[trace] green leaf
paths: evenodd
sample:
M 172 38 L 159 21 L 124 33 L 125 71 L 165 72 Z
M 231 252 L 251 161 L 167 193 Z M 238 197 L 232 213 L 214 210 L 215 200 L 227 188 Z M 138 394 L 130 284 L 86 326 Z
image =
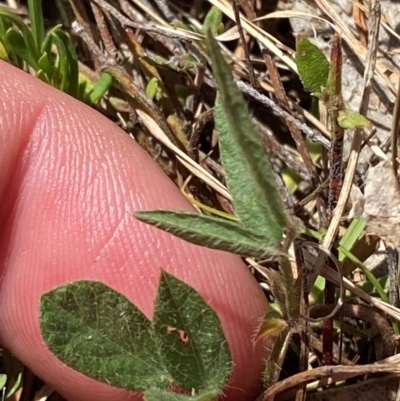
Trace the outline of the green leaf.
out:
M 0 38 L 0 59 L 4 60 L 8 62 L 10 61 L 7 50 L 5 43 Z
M 81 100 L 84 99 L 86 102 L 87 100 L 88 86 L 93 86 L 88 84 L 91 81 L 87 80 L 82 80 L 83 73 L 82 75 L 80 72 L 79 76 L 78 95 L 78 97 L 77 98 Z
M 54 27 L 53 31 L 62 41 L 67 51 L 68 62 L 69 72 L 70 79 L 67 93 L 76 98 L 78 97 L 79 76 L 78 61 L 78 57 L 74 46 L 69 36 L 61 29 L 61 25 Z
M 78 281 L 57 288 L 43 295 L 41 301 L 41 313 L 40 324 L 43 337 L 51 351 L 60 359 L 69 366 L 91 377 L 114 386 L 130 390 L 142 390 L 153 387 L 166 388 L 172 382 L 160 358 L 158 345 L 151 328 L 151 322 L 126 297 L 100 282 Z
M 232 369 L 230 350 L 217 315 L 214 311 L 192 287 L 163 271 L 161 275 L 160 284 L 154 314 L 154 329 L 160 340 L 161 354 L 169 372 L 177 384 L 189 390 L 220 391 L 227 381 Z
M 0 374 L 0 389 L 3 389 L 5 387 L 7 380 L 7 375 L 5 374 Z
M 351 110 L 341 110 L 339 111 L 338 122 L 339 126 L 345 129 L 354 129 L 360 127 L 367 127 L 371 126 L 371 123 L 367 118 L 356 112 Z
M 51 54 L 51 48 L 53 43 L 52 36 L 52 30 L 46 34 L 46 35 L 41 45 L 41 46 L 40 50 L 41 54 L 46 53 L 49 55 L 50 58 Z
M 49 78 L 53 75 L 54 67 L 49 58 L 47 53 L 45 51 L 41 56 L 38 62 L 39 69 L 43 70 L 43 71 Z
M 61 30 L 60 26 L 56 26 L 50 33 L 53 41 L 57 48 L 58 54 L 58 60 L 57 65 L 61 78 L 59 89 L 67 93 L 76 98 L 78 97 L 79 78 L 78 65 L 78 58 L 74 47 L 72 44 L 70 39 L 66 33 Z
M 107 73 L 103 73 L 92 89 L 89 94 L 89 100 L 90 104 L 97 104 L 104 96 L 108 91 L 112 85 L 113 81 L 113 79 L 111 75 Z
M 220 393 L 208 392 L 193 396 L 191 395 L 179 394 L 168 391 L 155 389 L 151 389 L 144 393 L 144 400 L 147 401 L 210 401 L 216 399 Z
M 206 34 L 208 30 L 211 30 L 212 35 L 215 36 L 223 32 L 220 32 L 220 28 L 222 23 L 222 12 L 218 7 L 214 6 L 212 6 L 208 12 L 204 20 L 204 22 L 202 28 L 203 33 Z
M 306 90 L 312 93 L 319 94 L 323 93 L 323 88 L 326 88 L 329 74 L 329 62 L 321 50 L 306 38 L 298 35 L 296 42 L 296 51 L 295 60 L 300 78 Z
M 11 22 L 6 18 L 2 17 L 0 12 L 0 58 L 7 61 L 9 63 L 12 57 L 12 55 L 8 53 L 10 52 L 10 47 L 6 39 L 6 32 L 13 27 L 12 26 Z
M 32 54 L 26 43 L 26 39 L 20 32 L 13 29 L 9 29 L 6 34 L 6 38 L 11 47 L 13 52 L 23 60 L 30 66 L 36 70 L 38 69 L 38 65 L 37 60 Z
M 0 37 L 3 38 L 8 30 L 9 29 L 13 27 L 12 21 L 8 18 L 3 15 L 2 12 L 4 10 L 0 5 Z
M 50 85 L 51 85 L 51 83 L 49 79 L 47 74 L 41 69 L 37 70 L 37 71 L 35 75 L 36 77 L 37 78 Z
M 20 17 L 4 8 L 0 6 L 0 17 L 4 18 L 17 26 L 21 33 L 25 41 L 28 50 L 31 56 L 34 60 L 38 60 L 40 56 L 39 50 L 36 46 L 31 30 L 27 26 Z
M 35 44 L 37 49 L 39 49 L 43 41 L 45 36 L 44 29 L 43 12 L 42 7 L 42 0 L 28 0 L 28 7 L 31 25 L 31 28 Z
M 220 53 L 217 42 L 213 38 L 209 30 L 207 34 L 208 46 L 211 55 L 213 71 L 220 90 L 215 106 L 215 125 L 219 135 L 221 159 L 226 173 L 226 179 L 227 185 L 232 195 L 237 214 L 244 225 L 264 238 L 271 251 L 277 247 L 281 239 L 283 231 L 286 225 L 286 218 L 280 196 L 276 187 L 274 173 L 263 148 L 261 140 L 255 130 L 245 103 L 232 77 L 231 71 Z
M 55 62 L 55 66 L 54 71 L 52 78 L 52 86 L 53 86 L 66 93 L 68 93 L 68 87 L 70 79 L 69 74 L 69 70 L 67 50 L 62 40 L 58 37 L 59 36 L 52 31 L 51 30 L 50 35 L 53 43 L 57 49 L 57 58 Z
M 5 398 L 7 399 L 17 392 L 22 386 L 23 380 L 23 375 L 24 367 L 22 363 L 6 349 L 2 349 L 2 369 L 7 377 L 6 390 Z
M 157 93 L 159 86 L 159 81 L 156 77 L 152 77 L 149 81 L 146 87 L 146 94 L 149 98 L 153 100 L 155 97 Z
M 249 256 L 263 258 L 270 256 L 272 248 L 276 246 L 276 241 L 261 236 L 253 232 L 238 222 L 212 216 L 201 215 L 197 213 L 155 210 L 153 211 L 139 211 L 135 213 L 135 217 L 144 222 L 150 224 L 192 243 L 214 249 L 218 249 L 244 256 Z
M 154 321 L 150 322 L 126 297 L 100 282 L 82 280 L 67 284 L 50 291 L 42 296 L 40 307 L 40 324 L 42 335 L 49 349 L 62 361 L 69 366 L 95 379 L 111 385 L 133 391 L 147 391 L 151 400 L 158 395 L 166 400 L 179 400 L 190 399 L 166 394 L 167 390 L 178 386 L 190 392 L 194 400 L 207 401 L 220 394 L 231 372 L 232 367 L 231 354 L 217 315 L 214 311 L 193 288 L 168 273 L 162 271 L 154 313 Z
M 347 250 L 351 250 L 363 232 L 366 226 L 366 220 L 363 218 L 354 218 L 351 222 L 349 226 L 339 242 L 340 246 L 347 249 Z M 339 249 L 339 260 L 341 263 L 345 259 L 345 255 Z

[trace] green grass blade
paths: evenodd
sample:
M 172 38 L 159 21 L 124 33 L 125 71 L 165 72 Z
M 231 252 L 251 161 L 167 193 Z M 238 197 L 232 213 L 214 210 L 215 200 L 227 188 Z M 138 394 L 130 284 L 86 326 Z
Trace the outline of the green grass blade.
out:
M 42 0 L 28 0 L 28 7 L 31 24 L 31 28 L 35 45 L 37 49 L 40 49 L 45 36 L 44 25 L 42 5 Z
M 144 222 L 150 224 L 192 243 L 210 248 L 223 250 L 244 256 L 250 256 L 264 258 L 269 256 L 271 248 L 276 245 L 275 241 L 264 238 L 252 232 L 238 222 L 210 216 L 201 215 L 196 213 L 157 210 L 153 211 L 141 211 L 135 213 L 135 217 Z
M 339 244 L 348 250 L 351 250 L 355 244 L 366 227 L 366 223 L 365 219 L 361 218 L 354 218 L 343 236 L 340 240 Z M 339 249 L 339 261 L 341 262 L 344 260 L 345 256 Z
M 207 34 L 208 46 L 211 56 L 215 78 L 219 86 L 220 92 L 215 105 L 215 122 L 217 131 L 219 135 L 221 160 L 225 170 L 227 185 L 232 195 L 237 214 L 244 225 L 265 238 L 273 249 L 277 247 L 281 239 L 283 231 L 286 225 L 286 218 L 280 196 L 276 187 L 274 174 L 259 137 L 255 130 L 245 103 L 240 92 L 233 80 L 231 72 L 220 52 L 217 43 L 212 37 L 212 33 L 208 30 Z

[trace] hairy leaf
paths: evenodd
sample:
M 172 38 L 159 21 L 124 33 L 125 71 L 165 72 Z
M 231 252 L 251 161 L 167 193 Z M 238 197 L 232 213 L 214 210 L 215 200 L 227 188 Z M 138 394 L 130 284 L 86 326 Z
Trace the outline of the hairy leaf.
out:
M 244 226 L 264 237 L 271 250 L 277 247 L 281 239 L 286 223 L 286 218 L 280 196 L 277 190 L 273 171 L 262 145 L 261 140 L 255 130 L 245 103 L 241 94 L 233 80 L 231 72 L 219 50 L 217 42 L 213 38 L 209 30 L 207 34 L 208 46 L 211 55 L 213 71 L 220 90 L 215 106 L 215 122 L 217 131 L 219 135 L 221 160 L 225 170 L 227 185 L 232 195 L 237 214 Z
M 59 287 L 43 295 L 41 302 L 41 316 L 40 320 L 42 335 L 51 351 L 60 359 L 69 366 L 93 378 L 111 385 L 129 390 L 142 390 L 153 387 L 166 388 L 171 383 L 171 379 L 161 360 L 157 343 L 151 328 L 151 323 L 136 306 L 131 303 L 126 297 L 100 282 L 88 281 L 77 281 L 72 283 Z
M 299 36 L 296 41 L 296 53 L 295 60 L 300 78 L 306 90 L 312 93 L 321 94 L 322 88 L 326 88 L 329 75 L 329 62 L 321 50 L 313 44 L 306 37 Z
M 142 221 L 155 226 L 161 229 L 192 243 L 214 249 L 218 249 L 244 256 L 250 256 L 264 258 L 271 254 L 271 250 L 276 246 L 276 240 L 263 237 L 253 232 L 238 222 L 212 216 L 201 215 L 196 213 L 186 212 L 180 212 L 164 210 L 156 210 L 152 211 L 139 211 L 135 213 L 135 217 Z
M 224 336 L 218 317 L 215 312 L 194 289 L 166 272 L 162 272 L 154 315 L 154 329 L 160 341 L 161 351 L 164 363 L 176 383 L 184 388 L 205 391 L 217 391 L 222 389 L 232 369 L 231 358 L 229 346 Z
M 267 313 L 267 314 L 264 318 L 262 324 L 259 329 L 257 334 L 257 338 L 265 338 L 272 335 L 276 335 L 280 333 L 284 330 L 288 330 L 288 324 L 282 317 L 279 312 L 272 310 Z
M 212 6 L 208 12 L 204 20 L 204 22 L 202 28 L 203 33 L 207 33 L 208 30 L 211 30 L 212 35 L 215 36 L 223 32 L 220 32 L 220 28 L 222 23 L 222 16 L 223 16 L 222 12 L 218 7 L 214 6 Z
M 161 399 L 182 401 L 189 398 L 179 398 L 176 394 L 168 395 L 167 390 L 178 385 L 192 394 L 199 401 L 207 401 L 221 392 L 230 374 L 232 366 L 230 351 L 216 313 L 193 288 L 168 273 L 162 272 L 159 285 L 154 314 L 154 321 L 150 322 L 126 297 L 100 282 L 83 280 L 64 285 L 48 292 L 41 297 L 40 322 L 42 335 L 51 351 L 62 361 L 71 367 L 95 379 L 114 386 L 134 391 L 149 391 L 149 399 L 155 399 L 157 393 Z

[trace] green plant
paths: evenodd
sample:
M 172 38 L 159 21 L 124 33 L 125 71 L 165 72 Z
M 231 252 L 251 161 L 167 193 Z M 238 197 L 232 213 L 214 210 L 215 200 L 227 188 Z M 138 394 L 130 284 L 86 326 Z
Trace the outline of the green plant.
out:
M 141 211 L 134 213 L 137 218 L 196 244 L 227 251 L 241 255 L 261 257 L 268 257 L 276 252 L 281 241 L 283 232 L 286 226 L 286 218 L 280 196 L 276 187 L 274 173 L 255 130 L 243 99 L 232 78 L 230 70 L 226 64 L 210 31 L 207 32 L 208 46 L 213 64 L 213 69 L 220 91 L 215 103 L 215 124 L 219 135 L 221 159 L 226 175 L 227 185 L 231 193 L 238 219 L 234 221 L 225 218 L 186 212 L 168 211 Z
M 333 63 L 330 64 L 326 57 L 318 47 L 311 43 L 309 39 L 299 36 L 296 42 L 296 63 L 298 70 L 299 76 L 305 88 L 315 96 L 328 104 L 331 112 L 335 107 L 338 114 L 333 123 L 338 124 L 340 128 L 347 129 L 353 129 L 359 127 L 365 127 L 370 126 L 369 120 L 355 111 L 343 109 L 343 105 L 334 105 L 335 99 L 341 91 L 341 84 L 340 79 L 336 83 L 336 78 L 340 78 L 341 71 L 334 71 L 332 68 Z
M 40 323 L 43 337 L 52 352 L 66 364 L 96 379 L 130 390 L 143 391 L 147 400 L 183 400 L 187 399 L 210 400 L 220 395 L 231 371 L 231 359 L 229 349 L 216 314 L 192 288 L 162 271 L 153 322 L 148 321 L 146 317 L 123 296 L 101 283 L 86 281 L 73 282 L 42 295 Z M 236 86 L 212 36 L 208 33 L 208 43 L 213 62 L 213 67 L 221 90 L 216 102 L 216 121 L 221 143 L 221 156 L 228 175 L 227 182 L 235 200 L 235 205 L 240 221 L 235 221 L 192 213 L 166 212 L 139 212 L 135 215 L 145 221 L 161 221 L 165 227 L 185 238 L 197 243 L 241 254 L 265 256 L 275 253 L 280 243 L 286 222 L 286 218 L 276 186 L 273 171 L 264 153 L 259 139 L 254 130 L 243 100 Z M 176 394 L 168 391 L 172 385 L 186 389 L 188 395 Z M 189 230 L 197 225 L 200 230 Z M 102 363 L 106 357 L 108 364 Z
M 89 81 L 80 75 L 78 69 L 78 58 L 73 44 L 69 36 L 62 30 L 61 25 L 57 25 L 45 34 L 41 0 L 29 0 L 28 5 L 31 24 L 31 29 L 26 25 L 19 16 L 0 6 L 0 57 L 22 69 L 25 63 L 35 71 L 36 77 L 58 89 L 59 89 L 80 100 L 94 105 L 101 99 L 111 86 L 112 82 L 111 76 L 104 73 L 96 84 L 87 85 Z
M 287 221 L 282 202 L 276 186 L 274 173 L 255 130 L 245 103 L 220 52 L 211 30 L 207 34 L 207 47 L 211 56 L 214 75 L 219 87 L 219 92 L 215 104 L 215 123 L 219 138 L 221 160 L 225 171 L 227 185 L 232 197 L 237 216 L 236 220 L 193 213 L 170 211 L 136 211 L 135 216 L 145 222 L 153 225 L 193 243 L 200 245 L 232 252 L 244 256 L 266 258 L 277 255 Z M 267 386 L 276 376 L 276 366 L 283 344 L 290 330 L 287 320 L 299 318 L 299 284 L 294 280 L 289 262 L 285 254 L 279 255 L 281 272 L 270 272 L 276 282 L 274 293 L 279 302 L 281 313 L 271 312 L 266 316 L 262 334 L 280 333 L 280 340 L 276 340 L 265 374 Z
M 140 310 L 121 294 L 100 282 L 86 281 L 77 281 L 57 288 L 43 295 L 41 301 L 41 329 L 43 337 L 51 351 L 67 365 L 89 376 L 117 387 L 133 391 L 144 391 L 145 400 L 211 400 L 220 395 L 232 369 L 230 350 L 217 316 L 213 310 L 194 289 L 166 272 L 162 272 L 152 322 L 145 317 Z M 175 394 L 169 389 L 178 386 L 187 392 L 183 394 Z

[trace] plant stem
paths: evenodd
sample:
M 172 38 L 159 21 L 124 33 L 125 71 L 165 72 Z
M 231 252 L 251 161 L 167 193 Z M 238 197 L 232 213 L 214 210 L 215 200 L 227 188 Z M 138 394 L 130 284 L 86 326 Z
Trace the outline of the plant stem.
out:
M 331 221 L 333 212 L 337 205 L 343 181 L 342 154 L 343 147 L 344 129 L 339 126 L 338 121 L 339 111 L 343 109 L 343 103 L 341 91 L 342 85 L 341 81 L 342 69 L 342 53 L 340 36 L 336 34 L 333 37 L 330 58 L 330 71 L 328 83 L 328 97 L 329 95 L 328 106 L 331 126 L 332 140 L 332 146 L 329 153 L 330 163 L 328 202 L 327 214 L 329 222 Z M 333 353 L 333 318 L 325 320 L 323 327 L 323 352 L 322 361 L 324 365 L 331 365 Z M 335 285 L 329 281 L 326 281 L 325 292 L 325 304 L 331 304 L 335 302 Z M 336 269 L 330 258 L 327 262 L 331 268 Z M 337 250 L 333 249 L 332 251 L 337 258 L 338 255 Z

